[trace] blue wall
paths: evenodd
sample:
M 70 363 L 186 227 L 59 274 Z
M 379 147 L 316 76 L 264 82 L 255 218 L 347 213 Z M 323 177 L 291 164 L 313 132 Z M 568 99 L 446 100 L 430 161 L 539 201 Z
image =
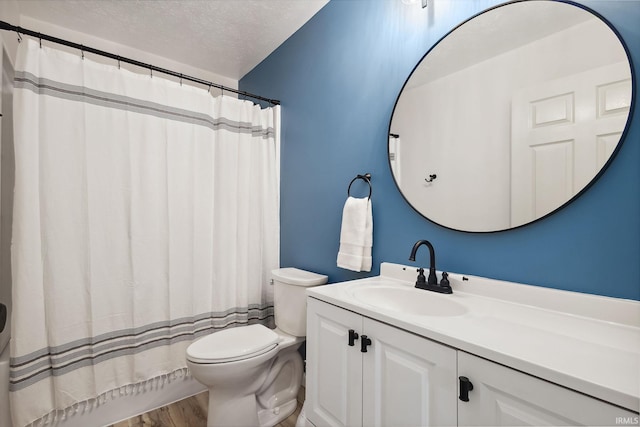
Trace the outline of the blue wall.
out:
M 640 108 L 636 108 L 626 140 L 614 161 L 603 176 L 575 202 L 550 217 L 516 230 L 484 234 L 458 232 L 435 225 L 417 214 L 404 200 L 395 186 L 387 162 L 387 131 L 394 103 L 407 76 L 426 51 L 456 25 L 487 8 L 501 2 L 488 0 L 430 0 L 428 9 L 403 4 L 400 0 L 332 0 L 304 26 L 240 81 L 240 89 L 282 100 L 281 264 L 328 274 L 332 283 L 378 274 L 380 261 L 410 264 L 407 259 L 413 243 L 419 239 L 428 239 L 435 245 L 438 269 L 574 291 L 640 300 Z M 355 175 L 364 172 L 372 173 L 374 222 L 373 271 L 368 274 L 351 272 L 336 267 L 342 209 L 348 184 Z M 640 69 L 640 1 L 582 1 L 609 21 L 618 29 L 629 48 L 636 71 Z M 428 266 L 427 252 L 422 247 L 417 263 Z M 353 184 L 352 195 L 363 196 L 366 188 Z M 460 201 L 460 209 L 469 209 Z

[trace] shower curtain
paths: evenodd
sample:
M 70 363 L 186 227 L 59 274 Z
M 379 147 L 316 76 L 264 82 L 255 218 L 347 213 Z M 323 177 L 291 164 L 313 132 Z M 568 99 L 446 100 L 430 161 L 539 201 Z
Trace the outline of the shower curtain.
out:
M 188 374 L 184 351 L 193 339 L 219 329 L 257 322 L 271 325 L 273 315 L 270 270 L 279 266 L 279 107 L 263 109 L 250 102 L 224 96 L 213 98 L 206 89 L 186 86 L 154 76 L 138 74 L 24 40 L 17 59 L 14 100 L 16 169 L 12 252 L 14 317 L 12 326 L 10 392 L 15 425 L 51 424 L 79 411 L 87 411 L 113 397 L 134 393 Z

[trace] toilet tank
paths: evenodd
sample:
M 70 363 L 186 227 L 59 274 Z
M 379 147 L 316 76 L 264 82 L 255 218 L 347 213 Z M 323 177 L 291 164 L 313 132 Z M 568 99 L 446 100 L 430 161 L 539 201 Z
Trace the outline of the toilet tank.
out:
M 327 275 L 322 275 L 315 273 L 294 268 L 281 268 L 272 270 L 272 277 L 274 284 L 274 302 L 275 322 L 277 327 L 281 330 L 293 336 L 302 337 L 306 336 L 306 289 L 310 287 L 322 285 L 326 283 L 328 279 Z

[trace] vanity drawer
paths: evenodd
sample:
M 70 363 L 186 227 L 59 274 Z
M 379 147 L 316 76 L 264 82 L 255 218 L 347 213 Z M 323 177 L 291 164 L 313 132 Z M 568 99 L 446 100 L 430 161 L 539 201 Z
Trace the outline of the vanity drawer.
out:
M 458 350 L 458 375 L 468 378 L 473 388 L 468 393 L 468 401 L 458 401 L 458 424 L 462 426 L 502 426 L 525 425 L 591 425 L 602 426 L 625 425 L 638 425 L 638 414 L 558 385 Z

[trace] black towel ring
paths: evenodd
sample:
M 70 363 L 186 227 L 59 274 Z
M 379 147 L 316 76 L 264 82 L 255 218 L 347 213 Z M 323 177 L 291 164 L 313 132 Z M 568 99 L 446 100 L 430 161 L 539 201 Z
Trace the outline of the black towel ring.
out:
M 350 195 L 350 189 L 352 185 L 356 180 L 361 179 L 365 181 L 369 186 L 369 193 L 368 198 L 370 201 L 372 193 L 371 177 L 371 173 L 367 173 L 363 175 L 358 174 L 356 177 L 352 179 L 348 187 L 347 194 L 349 197 Z

